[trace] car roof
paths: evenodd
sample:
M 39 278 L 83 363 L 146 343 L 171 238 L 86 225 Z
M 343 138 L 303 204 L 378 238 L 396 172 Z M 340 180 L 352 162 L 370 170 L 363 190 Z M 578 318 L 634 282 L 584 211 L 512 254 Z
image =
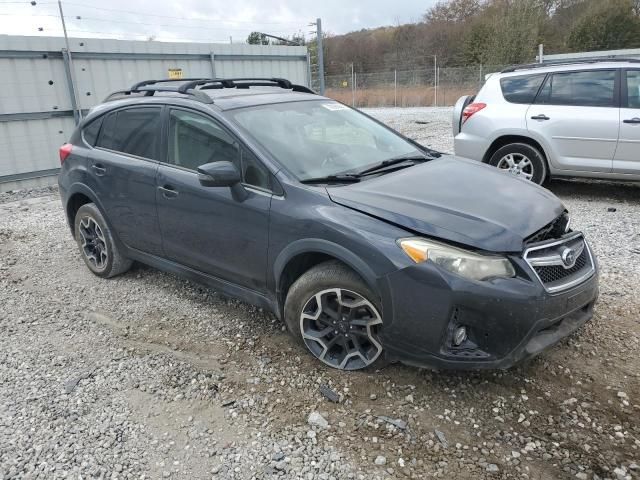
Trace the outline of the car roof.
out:
M 542 74 L 551 72 L 585 70 L 608 69 L 633 68 L 640 68 L 640 59 L 604 59 L 600 60 L 579 60 L 549 63 L 521 65 L 516 65 L 505 69 L 498 73 L 502 77 L 536 73 Z
M 315 94 L 299 92 L 272 87 L 263 88 L 207 90 L 200 90 L 212 99 L 212 103 L 206 103 L 195 97 L 185 95 L 175 92 L 167 92 L 161 91 L 151 96 L 147 95 L 129 95 L 103 102 L 93 107 L 85 117 L 87 121 L 107 111 L 128 106 L 141 105 L 157 105 L 196 106 L 204 109 L 209 108 L 218 111 L 223 111 L 248 107 L 291 102 L 314 101 L 325 101 L 336 102 L 333 99 Z
M 207 94 L 213 100 L 213 104 L 222 110 L 229 110 L 239 108 L 289 102 L 318 100 L 333 101 L 329 98 L 313 94 L 283 90 L 279 88 L 269 87 L 257 87 L 259 88 L 242 89 L 200 90 Z

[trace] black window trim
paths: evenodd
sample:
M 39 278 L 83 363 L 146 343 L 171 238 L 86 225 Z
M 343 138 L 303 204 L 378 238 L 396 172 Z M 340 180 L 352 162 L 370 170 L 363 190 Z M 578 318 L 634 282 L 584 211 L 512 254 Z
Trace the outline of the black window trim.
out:
M 103 125 L 101 125 L 96 142 L 97 143 L 100 137 L 104 123 L 104 121 L 109 114 L 116 113 L 129 109 L 152 108 L 160 109 L 160 126 L 159 133 L 161 141 L 160 144 L 160 148 L 162 148 L 162 137 L 163 113 L 164 105 L 160 104 L 138 104 L 134 105 L 129 105 L 113 109 L 103 113 L 97 118 L 102 117 Z M 146 157 L 139 156 L 126 152 L 119 151 L 96 145 L 94 148 L 103 151 L 117 154 L 136 159 L 148 161 L 148 162 L 159 163 L 159 160 Z M 162 157 L 162 150 L 158 152 L 158 158 Z
M 583 69 L 561 70 L 550 72 L 547 73 L 545 79 L 540 87 L 532 104 L 533 105 L 542 105 L 568 107 L 570 106 L 588 108 L 620 108 L 621 104 L 621 68 L 595 68 Z M 570 105 L 546 103 L 539 103 L 538 101 L 541 93 L 554 74 L 560 74 L 586 72 L 592 72 L 595 71 L 611 71 L 615 73 L 614 84 L 614 93 L 613 104 L 608 106 L 578 105 Z
M 628 80 L 627 75 L 629 71 L 635 71 L 640 72 L 640 68 L 622 68 L 621 83 L 620 108 L 632 110 L 638 110 L 638 108 L 629 106 L 628 89 Z
M 163 138 L 161 143 L 163 151 L 160 156 L 162 165 L 182 170 L 197 175 L 197 171 L 192 169 L 173 164 L 168 162 L 168 151 L 170 120 L 171 110 L 180 110 L 199 115 L 211 120 L 233 139 L 240 149 L 243 147 L 256 157 L 261 166 L 268 172 L 271 177 L 274 189 L 267 189 L 245 183 L 243 178 L 240 184 L 245 188 L 257 191 L 255 192 L 277 196 L 283 196 L 283 191 L 273 173 L 265 164 L 259 155 L 244 142 L 221 121 L 214 116 L 200 110 L 179 105 L 166 105 L 166 111 L 164 115 L 162 134 Z

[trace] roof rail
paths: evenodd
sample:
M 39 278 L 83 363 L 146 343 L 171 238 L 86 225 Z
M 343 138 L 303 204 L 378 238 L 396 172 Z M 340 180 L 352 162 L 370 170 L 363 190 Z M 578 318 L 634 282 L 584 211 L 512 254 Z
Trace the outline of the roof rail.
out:
M 155 92 L 169 92 L 192 96 L 195 99 L 205 103 L 213 103 L 213 99 L 200 90 L 207 89 L 217 89 L 230 88 L 247 89 L 253 86 L 272 86 L 304 93 L 316 94 L 310 88 L 292 83 L 288 80 L 283 78 L 249 78 L 201 78 L 146 80 L 135 83 L 129 90 L 120 90 L 112 93 L 105 98 L 104 102 L 110 101 L 119 95 L 124 96 L 128 96 L 134 94 L 144 94 L 144 96 L 153 96 Z M 176 83 L 183 82 L 180 86 L 174 85 L 157 85 L 164 83 Z
M 299 92 L 315 94 L 312 90 L 304 86 L 294 84 L 287 79 L 274 77 L 270 78 L 252 77 L 240 77 L 236 78 L 197 79 L 183 84 L 178 88 L 181 93 L 185 93 L 190 90 L 194 90 L 199 87 L 202 89 L 215 89 L 230 88 L 247 89 L 253 86 L 274 86 Z
M 532 69 L 549 67 L 567 65 L 601 63 L 612 62 L 619 62 L 640 63 L 640 58 L 629 58 L 613 57 L 611 58 L 601 57 L 595 58 L 588 58 L 576 60 L 562 60 L 539 63 L 516 65 L 505 68 L 499 73 L 508 73 L 520 70 Z
M 129 89 L 116 91 L 108 95 L 103 101 L 106 102 L 112 100 L 118 95 L 125 96 L 129 96 L 133 94 L 144 94 L 144 96 L 153 96 L 155 92 L 167 92 L 178 93 L 192 96 L 196 99 L 205 103 L 213 103 L 212 99 L 204 93 L 195 91 L 193 92 L 182 92 L 178 91 L 178 86 L 168 86 L 162 85 L 154 86 L 157 84 L 163 83 L 190 82 L 203 79 L 199 78 L 188 78 L 186 79 L 178 79 L 146 80 L 136 83 Z

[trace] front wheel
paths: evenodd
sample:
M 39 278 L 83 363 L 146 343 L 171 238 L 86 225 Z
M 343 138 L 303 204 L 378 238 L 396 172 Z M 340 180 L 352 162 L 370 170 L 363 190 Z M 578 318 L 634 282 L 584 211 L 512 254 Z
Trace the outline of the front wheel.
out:
M 284 312 L 286 324 L 290 332 L 317 358 L 328 366 L 343 370 L 359 370 L 370 366 L 378 360 L 383 350 L 378 337 L 382 322 L 381 310 L 377 298 L 357 274 L 339 262 L 326 262 L 311 269 L 302 275 L 291 287 L 287 295 Z
M 512 143 L 499 148 L 491 157 L 488 163 L 504 171 L 513 175 L 533 182 L 540 185 L 544 182 L 547 176 L 546 160 L 541 152 L 536 148 L 528 144 L 522 143 Z

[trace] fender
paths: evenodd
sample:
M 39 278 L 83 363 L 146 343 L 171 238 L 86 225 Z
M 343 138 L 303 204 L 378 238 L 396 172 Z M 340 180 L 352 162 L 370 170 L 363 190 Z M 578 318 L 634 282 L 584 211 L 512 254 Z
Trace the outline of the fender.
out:
M 325 240 L 316 238 L 298 240 L 290 244 L 279 253 L 273 264 L 273 281 L 275 285 L 275 292 L 279 295 L 281 289 L 280 280 L 283 271 L 288 262 L 297 255 L 305 253 L 323 253 L 332 256 L 346 264 L 362 277 L 366 284 L 375 292 L 379 293 L 379 288 L 378 277 L 367 263 L 355 254 L 341 245 Z
M 114 228 L 100 200 L 93 190 L 85 184 L 80 182 L 75 182 L 67 189 L 63 205 L 66 218 L 72 231 L 72 235 L 75 235 L 74 230 L 74 225 L 73 223 L 74 219 L 70 219 L 68 215 L 68 204 L 73 195 L 77 193 L 81 193 L 90 199 L 96 205 L 107 223 L 116 243 L 125 252 L 129 251 L 128 247 L 120 240 L 118 233 Z

